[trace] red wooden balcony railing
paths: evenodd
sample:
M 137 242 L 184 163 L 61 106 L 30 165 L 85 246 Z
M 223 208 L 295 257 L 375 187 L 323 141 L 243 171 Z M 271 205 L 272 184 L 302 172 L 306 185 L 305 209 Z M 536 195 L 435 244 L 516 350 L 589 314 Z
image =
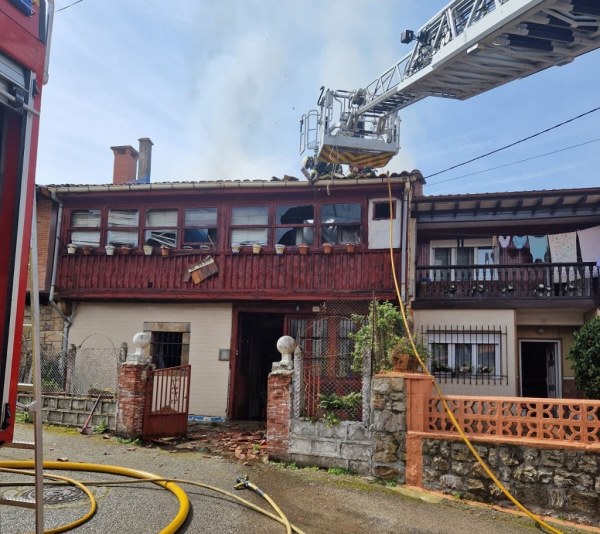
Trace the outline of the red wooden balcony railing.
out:
M 260 254 L 253 254 L 249 251 L 236 254 L 230 252 L 212 253 L 218 272 L 196 284 L 189 270 L 208 256 L 202 253 L 177 253 L 166 256 L 137 254 L 108 256 L 100 253 L 89 255 L 61 255 L 56 284 L 57 294 L 62 298 L 163 298 L 221 300 L 236 298 L 284 298 L 293 295 L 295 299 L 335 297 L 360 294 L 371 296 L 373 290 L 380 296 L 393 296 L 393 281 L 388 250 L 369 250 L 349 252 L 344 248 L 328 254 L 311 250 L 305 256 L 292 249 L 280 255 L 263 249 Z

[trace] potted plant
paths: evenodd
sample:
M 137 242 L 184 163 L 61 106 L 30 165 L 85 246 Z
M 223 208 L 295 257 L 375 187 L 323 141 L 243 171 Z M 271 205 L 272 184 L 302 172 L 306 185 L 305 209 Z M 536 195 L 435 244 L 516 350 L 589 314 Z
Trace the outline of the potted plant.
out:
M 324 255 L 325 254 L 329 254 L 332 252 L 333 246 L 331 243 L 325 242 L 322 246 Z
M 346 246 L 346 251 L 349 253 L 354 253 L 355 251 L 356 244 L 354 243 L 347 243 Z
M 232 248 L 231 246 L 232 252 L 234 254 L 239 254 L 241 247 L 241 245 L 237 244 L 232 244 Z
M 275 250 L 276 254 L 280 255 L 284 253 L 285 249 L 285 245 L 283 244 L 278 243 L 276 244 L 275 245 Z
M 87 256 L 92 254 L 92 253 L 94 249 L 92 246 L 82 246 L 83 254 Z
M 299 253 L 302 255 L 306 255 L 308 251 L 308 246 L 306 243 L 302 243 L 298 245 L 298 247 Z
M 115 251 L 115 246 L 111 244 L 109 244 L 105 246 L 105 249 L 106 255 L 113 256 Z
M 129 255 L 131 252 L 132 248 L 126 245 L 122 245 L 119 250 L 122 255 Z
M 146 256 L 151 256 L 153 253 L 154 247 L 151 245 L 147 245 L 149 244 L 145 245 L 144 245 L 143 249 Z
M 67 245 L 67 250 L 68 254 L 75 254 L 75 253 L 77 249 L 77 245 L 71 243 Z
M 171 249 L 169 246 L 165 245 L 161 245 L 160 249 L 161 251 L 161 255 L 164 256 L 169 256 Z
M 252 246 L 252 250 L 254 254 L 260 254 L 262 246 L 258 243 L 254 243 Z

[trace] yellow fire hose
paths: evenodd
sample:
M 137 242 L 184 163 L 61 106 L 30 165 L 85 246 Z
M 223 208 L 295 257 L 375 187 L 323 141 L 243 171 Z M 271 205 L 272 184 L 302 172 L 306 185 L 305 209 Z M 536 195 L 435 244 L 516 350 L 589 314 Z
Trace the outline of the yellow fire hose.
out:
M 432 379 L 434 387 L 451 422 L 468 448 L 489 477 L 508 499 L 520 510 L 542 527 L 553 534 L 562 534 L 561 531 L 553 527 L 530 511 L 515 498 L 494 474 L 476 450 L 460 426 L 453 413 L 448 406 L 445 396 L 434 377 L 429 371 L 428 367 L 419 355 L 407 318 L 405 308 L 398 285 L 395 263 L 393 245 L 393 224 L 392 213 L 393 215 L 392 194 L 390 176 L 389 171 L 387 174 L 388 196 L 390 209 L 389 240 L 390 262 L 396 295 L 398 300 L 406 334 L 409 340 L 413 352 L 424 372 Z

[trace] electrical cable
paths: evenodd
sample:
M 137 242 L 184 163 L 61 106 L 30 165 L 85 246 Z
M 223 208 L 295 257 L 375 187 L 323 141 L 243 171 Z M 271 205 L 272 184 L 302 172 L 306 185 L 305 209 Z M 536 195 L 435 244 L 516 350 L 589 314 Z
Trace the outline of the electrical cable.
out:
M 591 140 L 559 149 L 527 158 L 512 162 L 482 170 L 435 182 L 428 185 L 429 187 L 456 180 L 499 169 L 513 165 L 541 158 L 550 155 L 556 154 L 565 151 L 583 146 L 600 141 L 600 138 L 596 138 Z
M 425 177 L 427 179 L 465 165 L 512 147 L 519 144 L 565 125 L 599 110 L 600 110 L 600 106 L 562 122 L 526 137 L 518 140 L 509 144 L 493 150 L 481 155 L 431 174 Z
M 409 340 L 413 353 L 423 370 L 432 380 L 433 385 L 451 422 L 456 429 L 465 444 L 489 477 L 508 499 L 520 510 L 542 527 L 553 534 L 563 534 L 561 531 L 553 527 L 537 516 L 530 511 L 516 499 L 494 474 L 474 447 L 469 439 L 459 424 L 447 403 L 446 397 L 435 379 L 420 356 L 417 349 L 407 318 L 405 307 L 401 297 L 397 278 L 394 255 L 393 238 L 393 223 L 392 212 L 393 202 L 390 175 L 388 171 L 387 175 L 388 197 L 390 208 L 389 231 L 389 241 L 390 261 L 396 296 L 398 300 L 406 334 Z
M 61 11 L 63 11 L 79 3 L 83 2 L 83 0 L 77 0 L 66 6 L 55 11 L 55 13 L 57 13 Z

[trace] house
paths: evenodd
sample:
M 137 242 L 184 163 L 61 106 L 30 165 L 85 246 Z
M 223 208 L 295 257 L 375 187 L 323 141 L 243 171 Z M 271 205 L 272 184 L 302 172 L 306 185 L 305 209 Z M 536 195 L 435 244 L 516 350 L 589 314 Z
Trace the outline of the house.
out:
M 405 292 L 407 279 L 408 205 L 411 192 L 421 190 L 422 178 L 418 171 L 390 176 L 392 198 L 389 202 L 387 176 L 329 176 L 310 182 L 288 177 L 281 179 L 157 183 L 150 181 L 151 140 L 141 138 L 139 151 L 130 146 L 111 147 L 115 157 L 113 183 L 105 185 L 57 185 L 41 188 L 43 197 L 52 199 L 57 216 L 58 240 L 51 301 L 63 310 L 70 346 L 125 350 L 137 331 L 152 332 L 151 353 L 157 368 L 192 364 L 190 414 L 241 419 L 264 419 L 266 412 L 267 377 L 273 362 L 281 359 L 275 344 L 284 333 L 301 340 L 306 356 L 317 358 L 331 350 L 337 355 L 335 374 L 349 384 L 353 381 L 349 351 L 350 314 L 365 310 L 372 298 L 395 299 L 389 256 L 390 237 Z M 393 231 L 388 232 L 390 214 L 393 220 Z
M 415 251 L 412 307 L 416 329 L 431 349 L 431 368 L 447 394 L 458 394 L 574 398 L 578 396 L 567 356 L 576 329 L 598 313 L 600 298 L 598 271 L 600 252 L 600 188 L 414 197 L 411 208 L 411 246 Z

